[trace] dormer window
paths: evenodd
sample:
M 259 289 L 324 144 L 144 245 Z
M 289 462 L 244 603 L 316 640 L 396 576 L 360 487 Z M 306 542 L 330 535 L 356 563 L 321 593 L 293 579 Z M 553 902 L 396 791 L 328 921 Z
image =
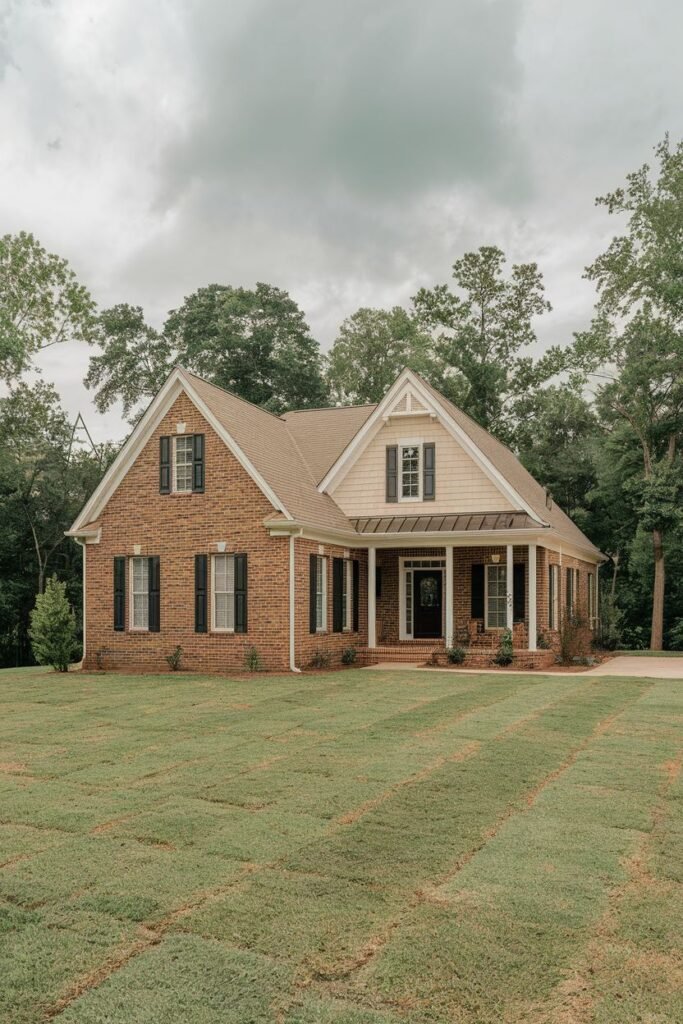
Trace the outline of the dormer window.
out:
M 401 500 L 419 500 L 420 496 L 420 446 L 416 444 L 401 444 Z

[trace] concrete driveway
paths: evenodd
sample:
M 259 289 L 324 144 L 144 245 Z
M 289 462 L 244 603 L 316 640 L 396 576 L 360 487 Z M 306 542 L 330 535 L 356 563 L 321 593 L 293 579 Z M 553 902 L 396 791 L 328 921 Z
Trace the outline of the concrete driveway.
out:
M 589 670 L 582 674 L 593 676 L 625 676 L 654 678 L 679 679 L 683 680 L 683 656 L 679 657 L 632 656 L 619 655 Z

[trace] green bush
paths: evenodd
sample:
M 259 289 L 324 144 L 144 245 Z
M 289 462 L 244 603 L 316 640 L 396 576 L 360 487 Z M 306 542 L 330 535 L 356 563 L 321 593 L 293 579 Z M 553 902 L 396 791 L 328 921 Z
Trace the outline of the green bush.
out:
M 679 618 L 668 632 L 668 648 L 675 651 L 683 651 L 683 618 Z
M 552 650 L 552 645 L 550 639 L 545 631 L 542 630 L 537 633 L 537 649 L 542 650 Z
M 179 644 L 171 654 L 166 657 L 167 662 L 172 671 L 178 671 L 180 668 L 183 652 L 182 648 Z
M 56 671 L 66 672 L 78 649 L 75 616 L 66 596 L 66 584 L 58 581 L 54 575 L 48 580 L 44 593 L 37 596 L 35 607 L 31 613 L 31 623 L 29 631 L 34 657 L 39 664 L 52 666 Z
M 562 664 L 567 665 L 580 663 L 580 659 L 589 655 L 591 648 L 592 636 L 586 620 L 578 614 L 569 614 L 565 613 L 562 619 L 559 632 L 559 659 Z
M 497 651 L 493 659 L 494 663 L 500 666 L 507 666 L 513 662 L 513 638 L 511 629 L 505 629 L 502 634 Z
M 464 648 L 460 646 L 454 646 L 446 648 L 446 657 L 448 662 L 452 664 L 462 664 L 465 659 L 466 653 Z
M 599 623 L 599 638 L 601 646 L 607 650 L 616 650 L 622 646 L 622 632 L 623 612 L 617 607 L 615 599 L 609 592 L 601 596 Z
M 344 649 L 341 656 L 341 662 L 346 665 L 350 665 L 356 662 L 357 656 L 357 651 L 355 647 L 351 646 Z
M 331 654 L 324 649 L 318 647 L 311 658 L 310 665 L 312 668 L 323 669 L 329 667 L 331 659 Z
M 246 651 L 245 656 L 245 666 L 248 671 L 253 672 L 264 671 L 264 665 L 258 649 L 254 646 L 250 646 Z

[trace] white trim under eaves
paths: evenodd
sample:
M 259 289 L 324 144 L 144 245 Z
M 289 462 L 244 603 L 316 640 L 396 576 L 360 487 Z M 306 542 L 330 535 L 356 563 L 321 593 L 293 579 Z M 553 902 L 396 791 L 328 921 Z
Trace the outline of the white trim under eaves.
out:
M 280 500 L 229 433 L 217 419 L 197 393 L 182 368 L 175 367 L 135 427 L 69 531 L 68 535 L 80 535 L 84 525 L 96 520 L 163 418 L 179 395 L 184 391 L 207 422 L 226 445 L 275 508 L 280 510 L 289 521 L 293 518 Z
M 423 386 L 409 369 L 402 372 L 369 418 L 319 484 L 318 491 L 330 493 L 343 479 L 367 445 L 383 426 L 387 409 L 395 405 L 404 389 L 411 389 L 417 393 L 426 410 L 425 415 L 434 415 L 461 446 L 497 488 L 511 503 L 513 508 L 523 509 L 541 526 L 547 525 L 505 478 L 482 451 Z

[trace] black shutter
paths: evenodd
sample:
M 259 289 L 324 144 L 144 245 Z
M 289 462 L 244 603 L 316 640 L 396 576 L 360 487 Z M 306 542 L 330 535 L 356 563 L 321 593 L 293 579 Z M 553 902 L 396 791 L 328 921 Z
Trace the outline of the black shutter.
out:
M 344 573 L 345 567 L 343 558 L 333 558 L 333 632 L 342 632 L 343 628 L 343 595 Z
M 567 615 L 571 614 L 573 601 L 573 591 L 572 586 L 573 582 L 572 575 L 572 570 L 568 568 L 566 571 L 566 596 L 565 611 Z
M 159 487 L 160 493 L 169 493 L 171 489 L 170 440 L 169 436 L 161 436 L 160 441 L 159 482 Z
M 555 566 L 551 564 L 548 568 L 548 625 L 550 629 L 556 628 L 555 617 L 554 599 L 555 593 Z
M 485 566 L 481 564 L 473 564 L 471 567 L 471 617 L 475 619 L 484 619 L 484 605 L 485 589 L 484 578 Z
M 126 565 L 126 558 L 122 556 L 116 556 L 113 561 L 114 595 L 114 631 L 123 631 L 125 628 L 125 587 Z
M 352 565 L 353 565 L 352 574 L 352 628 L 354 632 L 359 632 L 359 594 L 360 576 L 359 561 L 354 559 Z
M 396 445 L 386 446 L 386 502 L 398 502 L 398 449 Z
M 206 633 L 208 617 L 207 614 L 207 579 L 208 557 L 206 554 L 197 554 L 195 557 L 195 632 L 200 633 Z
M 515 564 L 513 567 L 513 621 L 524 621 L 525 613 L 525 564 Z
M 204 434 L 195 434 L 193 437 L 193 465 L 192 488 L 193 492 L 204 492 Z
M 375 595 L 376 599 L 381 598 L 382 594 L 382 566 L 377 566 L 375 570 Z
M 236 554 L 234 560 L 235 595 L 234 593 L 235 607 L 234 619 L 236 633 L 247 633 L 247 554 Z
M 317 556 L 311 553 L 310 558 L 309 593 L 309 627 L 310 633 L 315 633 L 317 628 L 316 602 L 317 584 Z
M 160 561 L 159 556 L 153 556 L 148 559 L 148 630 L 151 632 L 160 632 Z
M 425 443 L 423 446 L 423 500 L 435 500 L 435 443 Z

